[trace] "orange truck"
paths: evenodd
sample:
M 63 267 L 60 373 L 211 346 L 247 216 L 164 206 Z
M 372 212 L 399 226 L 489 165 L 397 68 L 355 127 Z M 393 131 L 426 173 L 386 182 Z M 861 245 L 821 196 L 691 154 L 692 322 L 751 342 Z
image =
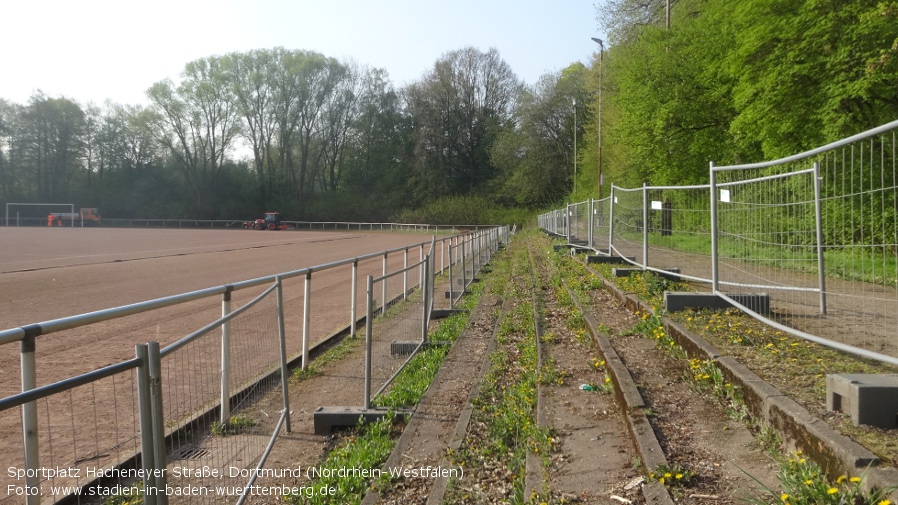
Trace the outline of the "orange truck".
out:
M 47 226 L 70 226 L 79 225 L 84 226 L 99 225 L 101 222 L 101 217 L 97 208 L 82 208 L 76 213 L 52 213 L 48 214 L 48 219 Z

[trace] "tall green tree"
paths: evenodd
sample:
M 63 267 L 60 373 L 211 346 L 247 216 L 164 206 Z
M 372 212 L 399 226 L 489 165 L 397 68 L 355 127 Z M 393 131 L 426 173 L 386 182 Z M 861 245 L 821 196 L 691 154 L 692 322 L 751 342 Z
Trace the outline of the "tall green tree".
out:
M 282 48 L 275 48 L 270 50 L 262 49 L 241 53 L 230 53 L 222 59 L 238 105 L 238 109 L 244 123 L 243 136 L 251 147 L 253 168 L 257 177 L 257 184 L 260 200 L 264 201 L 273 194 L 278 180 L 277 131 L 277 112 L 276 105 L 278 65 L 287 52 Z
M 681 2 L 675 12 L 673 27 L 669 30 L 654 25 L 643 27 L 637 40 L 612 47 L 606 59 L 605 92 L 610 94 L 605 102 L 613 110 L 614 122 L 605 123 L 604 136 L 610 145 L 609 154 L 616 162 L 608 167 L 607 173 L 617 184 L 636 185 L 646 182 L 657 185 L 706 182 L 709 161 L 731 160 L 735 155 L 729 128 L 735 114 L 732 98 L 733 79 L 726 71 L 725 59 L 735 33 L 728 18 L 731 7 L 716 0 L 704 2 Z
M 30 98 L 28 105 L 17 109 L 13 122 L 14 131 L 9 140 L 9 161 L 18 173 L 18 188 L 20 197 L 40 201 L 60 201 L 69 198 L 72 183 L 82 170 L 85 126 L 85 114 L 77 103 L 65 98 L 50 98 L 39 92 Z
M 496 172 L 489 159 L 489 150 L 498 133 L 508 125 L 521 82 L 494 48 L 485 53 L 469 47 L 448 53 L 438 60 L 431 71 L 420 82 L 411 84 L 406 91 L 408 113 L 413 117 L 415 148 L 415 178 L 413 183 L 418 201 L 426 201 L 437 197 L 457 194 L 472 194 L 495 177 Z
M 730 128 L 748 150 L 766 158 L 785 156 L 811 148 L 889 121 L 898 115 L 898 2 L 874 0 L 819 0 L 799 2 L 780 0 L 761 0 L 746 4 L 737 4 L 731 10 L 736 40 L 727 56 L 730 71 L 736 83 L 733 93 L 738 114 Z
M 369 69 L 363 76 L 359 104 L 359 116 L 355 122 L 346 159 L 345 173 L 342 184 L 345 189 L 356 196 L 356 200 L 369 202 L 368 209 L 376 202 L 383 204 L 385 210 L 397 210 L 409 200 L 411 170 L 412 160 L 410 119 L 403 109 L 400 95 L 391 83 L 385 69 Z
M 584 105 L 588 94 L 585 86 L 587 70 L 582 64 L 576 63 L 557 73 L 543 75 L 536 84 L 522 91 L 515 110 L 515 128 L 503 131 L 492 147 L 491 154 L 493 162 L 503 172 L 502 185 L 499 191 L 508 204 L 532 207 L 544 206 L 559 201 L 562 196 L 570 193 L 574 185 L 574 138 L 582 139 L 583 129 L 590 112 Z
M 185 67 L 182 81 L 177 87 L 169 80 L 158 82 L 149 89 L 147 94 L 157 112 L 155 130 L 158 140 L 181 165 L 188 186 L 192 192 L 197 211 L 204 216 L 212 216 L 216 205 L 217 187 L 226 156 L 240 131 L 237 103 L 223 68 L 220 56 L 190 61 Z

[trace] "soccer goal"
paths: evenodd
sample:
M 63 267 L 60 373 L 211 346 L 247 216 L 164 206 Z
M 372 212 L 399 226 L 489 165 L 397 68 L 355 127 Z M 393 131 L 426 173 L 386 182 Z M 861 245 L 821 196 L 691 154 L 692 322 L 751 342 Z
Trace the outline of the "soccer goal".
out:
M 62 212 L 74 214 L 74 204 L 62 203 L 6 203 L 5 222 L 5 226 L 46 226 L 48 215 L 55 212 Z

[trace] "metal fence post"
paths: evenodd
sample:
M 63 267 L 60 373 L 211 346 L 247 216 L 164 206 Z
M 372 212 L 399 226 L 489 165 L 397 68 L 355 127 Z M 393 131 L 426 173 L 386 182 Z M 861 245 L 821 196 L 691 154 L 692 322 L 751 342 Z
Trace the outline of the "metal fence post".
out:
M 302 370 L 306 370 L 308 365 L 309 355 L 309 350 L 308 345 L 310 329 L 310 305 L 312 272 L 308 271 L 306 275 L 304 287 L 304 298 L 303 321 L 302 350 Z
M 826 293 L 826 283 L 824 249 L 823 243 L 822 212 L 822 203 L 821 186 L 820 167 L 819 162 L 814 162 L 814 169 L 815 214 L 816 224 L 816 235 L 818 262 L 818 274 L 820 294 L 820 308 L 821 314 L 827 314 Z
M 222 325 L 221 344 L 221 355 L 220 414 L 220 423 L 223 425 L 227 423 L 230 416 L 230 394 L 229 390 L 230 378 L 230 339 L 231 335 L 230 320 L 226 320 Z M 231 291 L 229 288 L 222 296 L 222 318 L 227 317 L 231 311 Z
M 135 346 L 135 355 L 141 362 L 137 370 L 138 409 L 141 443 L 141 467 L 145 474 L 143 489 L 143 505 L 157 505 L 157 497 L 161 494 L 157 484 L 157 475 L 155 471 L 157 467 L 154 457 L 153 430 L 153 420 L 151 402 L 150 377 L 148 365 L 148 344 L 139 344 Z
M 612 183 L 609 204 L 608 229 L 609 227 L 608 236 L 608 255 L 612 257 L 613 245 L 614 221 L 614 205 L 616 196 L 615 195 L 615 188 Z
M 350 315 L 351 319 L 350 326 L 350 335 L 354 336 L 356 332 L 357 316 L 357 301 L 358 267 L 358 259 L 355 259 L 352 264 L 351 293 Z
M 565 208 L 565 238 L 567 243 L 570 243 L 571 235 L 571 224 L 570 215 L 571 211 L 570 208 L 570 204 L 567 204 Z
M 369 275 L 367 278 L 367 308 L 366 329 L 365 352 L 365 373 L 363 408 L 366 409 L 370 408 L 371 386 L 371 362 L 372 336 L 374 308 L 373 277 Z
M 463 295 L 466 290 L 467 284 L 466 272 L 467 273 L 465 264 L 466 260 L 466 250 L 465 246 L 466 240 L 462 240 L 461 245 L 461 250 L 462 272 L 462 289 L 461 291 Z
M 711 265 L 712 281 L 711 283 L 712 293 L 717 294 L 719 289 L 718 254 L 718 226 L 717 191 L 716 172 L 714 169 L 714 162 L 710 161 L 710 187 L 711 236 Z
M 382 284 L 382 288 L 381 313 L 382 315 L 386 314 L 387 306 L 387 283 L 385 280 Z M 383 258 L 382 276 L 385 277 L 387 276 L 388 268 L 388 254 L 389 253 L 385 252 Z
M 407 246 L 404 250 L 403 271 L 403 288 L 402 299 L 406 301 L 408 291 L 407 282 L 407 273 L 409 253 L 409 249 Z
M 283 296 L 283 284 L 281 276 L 276 276 L 275 280 L 276 284 L 276 299 L 279 349 L 282 387 L 282 399 L 285 415 L 286 431 L 291 433 L 291 427 L 289 411 L 288 371 L 287 364 L 286 337 L 285 320 L 285 310 Z M 302 369 L 305 370 L 307 365 L 307 356 L 304 342 L 303 351 Z M 308 316 L 304 316 L 304 327 L 308 320 Z M 309 298 L 307 293 L 304 302 Z
M 429 266 L 432 256 L 433 255 L 428 255 L 421 266 L 423 272 L 427 272 L 427 274 L 423 275 L 421 287 L 422 297 L 422 313 L 421 336 L 421 344 L 425 343 L 427 339 L 428 315 L 429 286 L 431 283 L 429 277 Z
M 450 241 L 448 251 L 449 261 L 448 268 L 449 290 L 449 294 L 450 308 L 454 308 L 454 291 L 453 287 L 454 283 L 453 272 L 453 246 L 452 241 Z
M 594 213 L 595 199 L 590 198 L 588 202 L 587 214 L 588 216 L 588 239 L 587 245 L 589 248 L 593 248 L 594 236 Z
M 28 472 L 25 477 L 26 486 L 30 489 L 36 489 L 40 484 L 40 475 L 38 427 L 37 401 L 32 401 L 22 405 L 22 422 L 24 441 L 25 468 Z M 36 377 L 35 347 L 36 349 L 35 334 L 26 334 L 20 345 L 21 377 L 22 393 L 37 388 Z M 39 505 L 41 500 L 40 493 L 29 493 L 26 497 L 27 505 Z
M 649 238 L 649 205 L 648 188 L 646 183 L 643 183 L 643 189 L 642 193 L 643 199 L 643 241 L 642 268 L 646 269 L 648 265 L 648 258 L 649 246 L 648 242 Z
M 424 270 L 423 265 L 419 267 L 419 279 L 418 286 L 423 288 L 423 281 L 425 274 Z M 424 248 L 423 243 L 419 245 L 419 262 L 424 260 L 425 257 L 424 252 Z M 431 246 L 431 254 L 433 250 L 433 246 Z
M 167 479 L 164 471 L 167 467 L 167 458 L 165 436 L 165 418 L 163 404 L 161 357 L 159 342 L 152 341 L 147 344 L 147 367 L 149 374 L 148 380 L 150 388 L 150 409 L 152 417 L 152 429 L 153 459 L 157 472 L 156 477 L 157 505 L 168 505 L 168 497 L 165 491 L 167 484 Z

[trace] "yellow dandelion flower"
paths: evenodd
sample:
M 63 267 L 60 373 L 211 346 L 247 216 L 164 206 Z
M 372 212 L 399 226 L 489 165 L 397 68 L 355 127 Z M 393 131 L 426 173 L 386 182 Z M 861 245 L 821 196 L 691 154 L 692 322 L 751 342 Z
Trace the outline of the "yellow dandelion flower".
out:
M 862 480 L 858 477 L 852 477 L 848 480 L 853 483 L 857 483 L 861 481 Z
M 783 502 L 787 501 L 789 499 L 789 495 L 785 493 L 782 493 L 780 497 Z
M 827 489 L 827 494 L 832 495 L 838 493 L 838 489 L 834 487 L 830 487 L 832 488 Z

